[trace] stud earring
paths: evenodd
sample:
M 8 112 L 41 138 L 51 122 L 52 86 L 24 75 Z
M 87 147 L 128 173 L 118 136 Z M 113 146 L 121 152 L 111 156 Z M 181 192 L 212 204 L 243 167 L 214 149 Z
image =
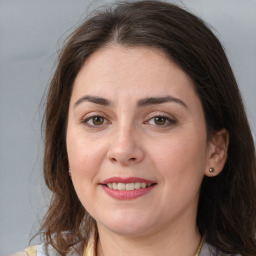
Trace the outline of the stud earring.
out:
M 211 173 L 215 172 L 215 170 L 212 166 L 209 170 L 210 174 Z
M 69 175 L 71 178 L 71 169 L 70 168 L 68 169 Z

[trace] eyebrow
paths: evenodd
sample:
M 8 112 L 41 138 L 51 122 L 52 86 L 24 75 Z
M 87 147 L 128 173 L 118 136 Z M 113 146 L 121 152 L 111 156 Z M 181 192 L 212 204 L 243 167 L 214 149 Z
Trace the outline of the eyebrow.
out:
M 188 108 L 188 106 L 181 100 L 172 96 L 166 96 L 162 97 L 150 97 L 142 99 L 137 102 L 137 106 L 141 107 L 151 105 L 161 104 L 171 102 L 177 103 L 181 105 L 186 108 Z M 89 102 L 94 103 L 99 105 L 108 106 L 112 105 L 111 101 L 101 97 L 85 95 L 85 96 L 82 97 L 75 102 L 74 107 L 84 102 Z
M 188 106 L 181 100 L 172 96 L 166 96 L 164 97 L 151 97 L 139 100 L 138 102 L 138 106 L 145 106 L 150 105 L 161 104 L 170 102 L 174 102 L 179 104 L 185 107 L 186 108 L 188 108 Z
M 109 100 L 108 100 L 104 98 L 93 96 L 86 95 L 76 101 L 74 105 L 74 107 L 75 107 L 80 104 L 87 101 L 88 102 L 89 102 L 105 106 L 107 106 L 111 105 Z

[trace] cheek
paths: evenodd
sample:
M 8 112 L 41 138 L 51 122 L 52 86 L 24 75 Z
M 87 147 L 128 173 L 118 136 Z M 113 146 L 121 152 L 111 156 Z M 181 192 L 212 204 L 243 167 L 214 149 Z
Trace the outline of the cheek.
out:
M 198 139 L 198 137 L 187 136 L 181 133 L 174 136 L 171 136 L 169 140 L 162 141 L 161 145 L 155 145 L 150 154 L 152 156 L 152 160 L 160 175 L 161 175 L 165 182 L 170 183 L 175 187 L 186 186 L 193 183 L 196 185 L 200 184 L 203 176 L 207 160 L 207 147 L 206 140 L 203 138 Z
M 83 172 L 92 165 L 97 165 L 102 157 L 102 154 L 104 142 L 99 143 L 96 138 L 92 138 L 86 134 L 81 127 L 76 128 L 71 124 L 67 131 L 67 150 L 69 162 L 71 168 L 74 172 L 78 172 L 82 171 Z
M 91 209 L 91 205 L 94 205 L 97 200 L 95 196 L 97 187 L 97 175 L 101 165 L 104 160 L 103 148 L 93 141 L 89 140 L 88 138 L 84 139 L 79 133 L 76 134 L 72 133 L 72 136 L 67 135 L 67 147 L 69 163 L 71 170 L 72 179 L 73 185 L 78 197 L 82 204 L 86 209 Z
M 184 140 L 174 140 L 170 143 L 166 143 L 152 152 L 154 155 L 154 163 L 161 178 L 161 183 L 164 184 L 161 188 L 161 204 L 168 208 L 167 214 L 170 212 L 182 211 L 189 207 L 196 207 L 198 199 L 200 186 L 204 175 L 204 171 L 206 160 L 205 148 L 202 144 L 200 145 Z
M 105 152 L 104 143 L 100 143 L 96 140 L 84 135 L 84 131 L 73 129 L 70 126 L 67 132 L 67 148 L 69 165 L 71 169 L 72 179 L 75 189 L 80 199 L 84 197 L 85 198 L 83 194 L 88 194 L 93 187 L 97 182 L 96 177 L 101 165 L 104 160 L 105 156 Z

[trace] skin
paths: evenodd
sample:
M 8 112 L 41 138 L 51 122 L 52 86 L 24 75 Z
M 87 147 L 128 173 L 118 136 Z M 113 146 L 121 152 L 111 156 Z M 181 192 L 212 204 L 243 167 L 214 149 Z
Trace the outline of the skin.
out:
M 75 80 L 69 108 L 66 143 L 74 187 L 81 202 L 97 223 L 99 234 L 98 255 L 111 256 L 120 255 L 168 255 L 179 255 L 190 256 L 195 253 L 201 238 L 196 225 L 196 216 L 200 185 L 204 175 L 217 175 L 222 169 L 225 163 L 228 140 L 227 132 L 223 130 L 215 134 L 209 142 L 207 138 L 206 125 L 202 106 L 200 100 L 195 91 L 193 83 L 189 76 L 179 68 L 160 50 L 144 47 L 128 48 L 118 45 L 111 45 L 101 49 L 90 56 L 81 69 Z M 149 193 L 132 200 L 120 200 L 112 198 L 105 192 L 100 183 L 109 177 L 138 177 L 153 181 L 157 184 Z M 150 97 L 164 97 L 168 95 L 178 100 L 156 104 L 138 105 L 138 102 Z M 87 95 L 106 99 L 110 104 L 102 105 L 106 101 L 94 103 L 81 98 Z M 210 166 L 215 168 L 214 174 L 209 173 Z M 164 117 L 160 121 L 154 118 L 160 115 Z M 92 116 L 101 116 L 93 121 Z

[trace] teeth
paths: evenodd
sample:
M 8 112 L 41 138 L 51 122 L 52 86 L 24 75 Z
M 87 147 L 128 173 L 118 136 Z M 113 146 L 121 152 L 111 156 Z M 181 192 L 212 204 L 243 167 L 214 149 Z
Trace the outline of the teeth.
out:
M 117 183 L 113 183 L 112 188 L 115 190 L 119 189 L 118 188 Z M 110 182 L 110 184 L 111 184 L 111 183 Z
M 126 185 L 123 183 L 118 183 L 117 188 L 118 186 L 118 190 L 125 190 L 126 189 Z
M 149 187 L 151 184 L 146 185 L 148 184 L 141 182 L 137 182 L 133 183 L 109 183 L 108 182 L 107 187 L 115 190 L 124 190 L 128 191 L 144 188 Z
M 135 183 L 127 183 L 126 186 L 126 190 L 134 190 L 135 185 L 133 184 Z
M 140 182 L 136 182 L 135 185 L 135 189 L 140 189 L 141 187 L 141 183 Z

